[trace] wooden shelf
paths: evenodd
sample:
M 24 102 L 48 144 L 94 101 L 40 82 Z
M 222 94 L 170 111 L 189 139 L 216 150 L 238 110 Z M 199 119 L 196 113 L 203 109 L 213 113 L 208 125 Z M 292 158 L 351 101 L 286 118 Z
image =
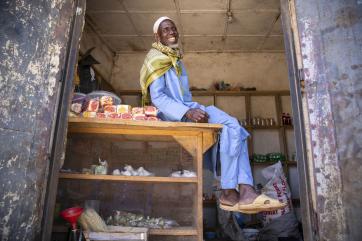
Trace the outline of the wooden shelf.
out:
M 132 130 L 132 134 L 137 134 L 142 135 L 142 133 L 134 130 L 143 130 L 165 129 L 169 130 L 170 128 L 185 131 L 206 130 L 204 129 L 215 130 L 221 129 L 224 125 L 218 124 L 202 123 L 180 122 L 156 121 L 138 121 L 132 120 L 114 119 L 110 118 L 106 119 L 93 118 L 73 117 L 69 117 L 68 123 L 70 128 L 69 132 L 74 132 L 87 133 L 88 128 L 97 128 L 101 134 L 101 131 L 108 128 L 111 128 L 115 131 L 115 129 L 126 128 L 129 130 Z M 116 132 L 114 134 L 121 134 Z M 169 135 L 173 133 L 170 131 Z
M 197 183 L 197 177 L 184 178 L 170 177 L 166 177 L 144 176 L 129 176 L 107 175 L 102 175 L 82 174 L 64 173 L 60 173 L 58 177 L 64 179 L 85 180 L 94 180 L 111 181 L 142 182 L 146 182 L 167 183 Z
M 149 229 L 149 235 L 160 235 L 179 236 L 194 236 L 198 234 L 197 229 L 193 227 L 174 227 L 176 228 L 162 229 Z M 62 233 L 66 233 L 69 231 L 69 227 L 68 227 L 64 225 L 54 225 L 52 231 L 55 232 Z
M 274 130 L 278 130 L 282 127 L 277 125 L 273 126 L 252 126 L 248 125 L 246 126 L 242 126 L 245 128 L 249 130 L 255 130 L 260 129 L 262 130 L 267 129 Z
M 193 236 L 198 235 L 198 232 L 196 228 L 192 227 L 175 227 L 177 228 L 163 229 L 150 229 L 149 232 L 150 235 L 160 235 L 185 236 Z
M 278 162 L 274 161 L 270 161 L 262 162 L 252 162 L 254 161 L 250 162 L 252 164 L 250 165 L 261 166 L 267 166 L 272 165 Z M 282 163 L 283 165 L 283 162 Z
M 250 161 L 251 166 L 252 165 L 261 166 L 265 166 L 272 165 L 278 162 L 276 161 L 272 161 L 260 162 L 256 162 Z M 295 161 L 281 161 L 282 165 L 295 166 L 297 165 L 297 162 Z
M 198 136 L 202 134 L 202 145 L 201 152 L 204 153 L 214 144 L 217 139 L 217 133 L 224 126 L 220 124 L 199 123 L 181 122 L 151 121 L 137 121 L 133 120 L 111 119 L 86 118 L 80 117 L 69 117 L 68 124 L 68 134 L 78 133 L 79 134 L 91 134 L 96 135 L 100 134 L 104 135 L 123 136 L 127 139 L 132 140 L 135 136 L 137 141 L 162 141 L 160 140 L 169 141 L 171 137 L 175 142 L 175 140 L 191 154 L 195 152 L 195 142 Z
M 284 96 L 288 96 L 290 95 L 290 91 L 286 90 L 276 91 L 216 91 L 218 90 L 210 91 L 206 90 L 206 91 L 199 90 L 198 90 L 191 91 L 192 95 L 195 96 L 272 96 L 277 95 Z M 118 92 L 121 95 L 141 95 L 141 90 L 122 90 Z

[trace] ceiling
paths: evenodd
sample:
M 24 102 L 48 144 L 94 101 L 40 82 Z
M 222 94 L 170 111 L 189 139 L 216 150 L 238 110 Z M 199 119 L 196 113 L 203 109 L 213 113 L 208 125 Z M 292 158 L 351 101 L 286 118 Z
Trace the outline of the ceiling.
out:
M 284 50 L 282 30 L 281 25 L 279 0 L 87 0 L 86 21 L 113 52 L 120 53 L 139 51 L 147 51 L 153 41 L 152 26 L 156 19 L 161 16 L 168 16 L 174 20 L 181 35 L 181 44 L 184 52 L 280 52 Z

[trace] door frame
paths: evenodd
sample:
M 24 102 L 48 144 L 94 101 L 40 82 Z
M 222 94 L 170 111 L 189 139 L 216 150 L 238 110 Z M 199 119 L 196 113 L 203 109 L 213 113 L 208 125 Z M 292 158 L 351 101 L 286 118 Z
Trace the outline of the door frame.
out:
M 286 57 L 288 68 L 288 76 L 290 84 L 290 89 L 293 114 L 293 120 L 295 140 L 296 150 L 296 157 L 298 161 L 297 167 L 299 175 L 299 188 L 301 208 L 304 241 L 316 241 L 316 222 L 313 210 L 311 183 L 309 172 L 307 152 L 306 131 L 306 125 L 303 113 L 302 90 L 301 82 L 304 81 L 303 72 L 301 66 L 298 68 L 298 55 L 296 46 L 299 46 L 299 38 L 296 27 L 292 25 L 292 21 L 295 16 L 294 0 L 280 0 L 282 25 Z
M 57 108 L 50 142 L 50 148 L 49 165 L 47 181 L 47 188 L 45 196 L 41 227 L 41 241 L 48 241 L 51 239 L 54 215 L 54 208 L 56 200 L 59 172 L 63 160 L 66 147 L 66 141 L 68 117 L 69 105 L 73 89 L 73 81 L 76 63 L 78 56 L 79 44 L 84 25 L 85 19 L 86 0 L 74 0 L 74 11 L 71 22 L 69 36 L 65 58 L 65 62 L 59 88 L 56 104 Z
M 41 240 L 46 241 L 50 240 L 52 231 L 54 211 L 58 184 L 59 172 L 65 151 L 65 147 L 69 104 L 73 87 L 73 78 L 78 54 L 80 37 L 82 33 L 85 19 L 85 10 L 86 0 L 74 0 L 75 4 L 75 8 L 71 25 L 64 69 L 57 103 L 56 118 L 51 143 L 51 150 L 47 187 L 44 206 L 44 211 L 42 221 Z M 313 208 L 311 192 L 311 185 L 309 177 L 304 118 L 303 114 L 301 80 L 301 73 L 298 68 L 296 46 L 300 43 L 293 33 L 292 18 L 290 11 L 295 11 L 293 6 L 294 0 L 280 0 L 282 25 L 284 38 L 285 51 L 288 68 L 288 75 L 290 86 L 296 149 L 296 157 L 298 161 L 298 165 L 299 181 L 302 218 L 304 241 L 314 241 L 316 232 L 315 227 L 316 222 L 313 213 Z

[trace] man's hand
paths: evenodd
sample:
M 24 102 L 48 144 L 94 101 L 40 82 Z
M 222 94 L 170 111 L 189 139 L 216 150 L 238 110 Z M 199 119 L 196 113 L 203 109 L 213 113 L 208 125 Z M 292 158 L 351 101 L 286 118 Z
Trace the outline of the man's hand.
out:
M 200 109 L 196 108 L 190 108 L 185 114 L 186 118 L 194 122 L 205 123 L 209 122 L 208 121 L 209 116 L 208 115 L 206 112 Z

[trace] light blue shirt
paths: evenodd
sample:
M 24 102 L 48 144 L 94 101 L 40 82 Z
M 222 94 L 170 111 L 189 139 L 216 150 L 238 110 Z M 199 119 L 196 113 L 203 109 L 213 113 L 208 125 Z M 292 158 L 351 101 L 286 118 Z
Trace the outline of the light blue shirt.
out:
M 182 72 L 180 77 L 178 77 L 173 67 L 162 76 L 153 82 L 150 87 L 150 93 L 152 102 L 160 111 L 159 117 L 163 120 L 168 121 L 181 121 L 186 112 L 191 108 L 199 108 L 205 111 L 205 106 L 204 106 L 192 101 L 192 96 L 189 90 L 188 78 L 183 63 L 179 62 L 182 67 Z

